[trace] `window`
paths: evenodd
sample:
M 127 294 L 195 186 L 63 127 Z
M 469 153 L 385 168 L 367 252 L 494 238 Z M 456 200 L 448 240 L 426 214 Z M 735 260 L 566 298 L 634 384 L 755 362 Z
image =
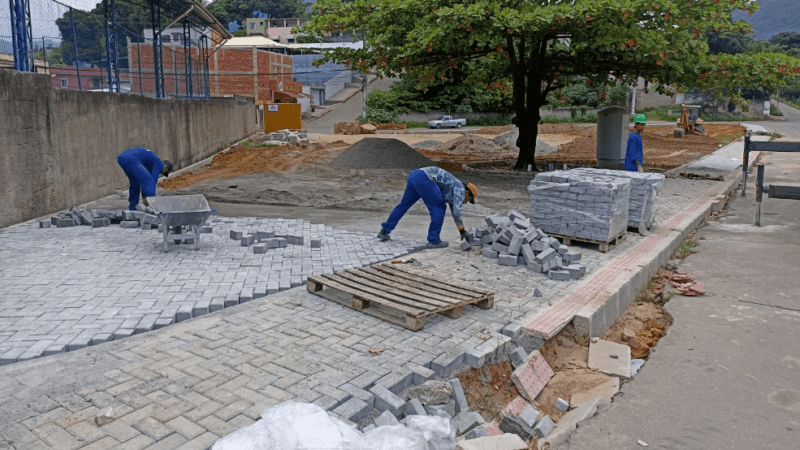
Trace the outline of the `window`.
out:
M 249 26 L 250 24 L 250 29 L 253 30 L 255 29 L 255 23 L 250 23 Z
M 66 78 L 61 78 L 60 83 L 61 81 L 61 87 L 66 88 L 64 87 L 69 87 L 68 83 L 68 79 Z
M 162 36 L 162 43 L 166 43 L 171 42 L 171 36 L 167 34 Z
M 289 43 L 294 43 L 295 41 L 295 39 L 293 38 L 288 38 L 287 41 Z
M 92 85 L 93 89 L 98 89 L 102 87 L 101 83 L 101 79 L 98 77 L 94 77 L 92 80 Z

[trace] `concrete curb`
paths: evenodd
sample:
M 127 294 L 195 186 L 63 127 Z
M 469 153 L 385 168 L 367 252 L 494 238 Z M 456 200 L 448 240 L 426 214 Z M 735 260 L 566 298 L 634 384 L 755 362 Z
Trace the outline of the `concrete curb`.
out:
M 613 292 L 608 296 L 601 296 L 592 301 L 579 311 L 573 318 L 573 324 L 580 333 L 595 337 L 602 337 L 603 333 L 614 324 L 636 298 L 641 289 L 645 287 L 650 279 L 670 258 L 690 233 L 699 227 L 706 217 L 721 209 L 724 198 L 736 189 L 741 180 L 741 172 L 731 172 L 721 186 L 718 186 L 714 193 L 706 194 L 706 200 L 693 211 L 688 212 L 687 217 L 683 218 L 677 227 L 671 229 L 668 236 L 650 248 L 638 259 L 647 261 L 616 280 L 613 285 L 605 286 L 607 292 Z

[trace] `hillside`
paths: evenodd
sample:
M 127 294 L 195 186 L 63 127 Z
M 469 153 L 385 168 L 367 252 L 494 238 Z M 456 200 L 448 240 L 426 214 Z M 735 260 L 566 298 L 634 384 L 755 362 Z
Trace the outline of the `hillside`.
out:
M 800 1 L 794 0 L 759 0 L 761 6 L 757 12 L 752 16 L 748 16 L 746 12 L 740 11 L 734 12 L 733 17 L 736 20 L 744 20 L 752 24 L 754 31 L 754 39 L 761 40 L 768 40 L 774 35 L 783 32 L 789 31 L 800 32 L 800 22 L 797 17 L 800 17 Z

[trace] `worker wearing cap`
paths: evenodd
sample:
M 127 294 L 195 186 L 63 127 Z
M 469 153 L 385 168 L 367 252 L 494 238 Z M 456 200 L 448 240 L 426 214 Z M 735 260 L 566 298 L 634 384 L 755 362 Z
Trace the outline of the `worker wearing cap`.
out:
M 641 135 L 645 128 L 646 124 L 646 117 L 642 114 L 637 114 L 634 118 L 634 132 L 630 134 L 627 143 L 625 159 L 625 170 L 643 172 L 643 148 Z
M 135 210 L 139 202 L 140 192 L 143 199 L 143 205 L 149 206 L 147 198 L 156 196 L 156 184 L 160 175 L 168 176 L 173 168 L 173 164 L 167 160 L 162 160 L 151 151 L 144 148 L 135 147 L 126 150 L 119 155 L 117 159 L 118 163 L 125 173 L 128 178 L 130 183 L 129 194 L 129 210 Z
M 413 170 L 407 177 L 407 183 L 404 195 L 400 203 L 393 210 L 377 236 L 380 240 L 385 241 L 390 239 L 389 235 L 395 228 L 408 209 L 421 199 L 429 210 L 431 218 L 427 239 L 429 248 L 443 248 L 448 246 L 448 242 L 440 240 L 440 234 L 446 210 L 446 204 L 450 206 L 453 218 L 462 238 L 472 243 L 473 237 L 465 231 L 461 217 L 461 205 L 467 202 L 474 203 L 478 192 L 477 186 L 472 183 L 465 184 L 448 172 L 435 166 Z

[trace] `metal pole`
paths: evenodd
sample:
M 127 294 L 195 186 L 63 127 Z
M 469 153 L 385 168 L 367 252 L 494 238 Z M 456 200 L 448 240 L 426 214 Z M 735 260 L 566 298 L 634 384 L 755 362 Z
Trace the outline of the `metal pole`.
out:
M 9 0 L 12 38 L 12 43 L 14 63 L 14 69 L 19 71 L 23 69 L 21 69 L 21 61 L 19 61 L 18 33 L 17 26 L 18 16 L 17 18 L 15 0 Z
M 104 22 L 104 28 L 106 48 L 106 67 L 107 71 L 108 91 L 113 93 L 112 66 L 111 51 L 111 47 L 108 18 L 109 16 L 108 4 L 108 0 L 103 0 Z
M 201 39 L 203 53 L 202 57 L 204 61 L 204 75 L 205 93 L 205 99 L 210 99 L 210 86 L 209 65 L 208 61 L 210 57 L 208 54 L 208 37 L 204 34 Z
M 42 50 L 43 50 L 44 63 L 45 73 L 48 73 L 48 69 L 47 71 L 48 66 L 47 53 L 46 48 L 46 44 L 44 36 L 42 38 L 43 46 Z
M 749 133 L 745 135 L 744 145 L 743 160 L 742 195 L 743 198 L 746 194 L 746 187 L 748 171 L 749 159 L 750 136 Z
M 141 62 L 141 53 L 140 44 L 137 40 L 137 53 L 138 73 L 139 79 L 140 95 L 143 95 L 142 77 Z
M 755 226 L 761 226 L 761 207 L 763 195 L 764 187 L 763 185 L 764 181 L 764 175 L 765 165 L 758 165 L 757 170 L 756 193 L 757 209 L 755 221 Z
M 185 83 L 186 97 L 191 99 L 193 96 L 192 63 L 191 52 L 192 48 L 191 43 L 191 30 L 189 21 L 185 20 L 183 23 L 184 27 L 183 35 L 184 41 L 184 51 L 185 73 L 186 79 Z
M 73 10 L 70 6 L 69 12 L 73 35 L 73 44 L 75 55 L 75 63 L 77 74 L 79 91 L 82 91 L 82 87 L 80 69 L 80 63 L 78 54 L 76 29 L 73 16 Z
M 163 58 L 161 52 L 161 19 L 158 1 L 150 0 L 151 12 L 151 22 L 153 30 L 153 46 L 154 74 L 156 94 L 156 98 L 163 98 L 165 95 L 164 89 L 163 68 Z
M 119 72 L 119 56 L 118 39 L 116 19 L 116 0 L 110 0 L 111 4 L 112 24 L 112 39 L 113 63 L 114 76 L 116 91 L 118 94 L 121 90 Z
M 363 74 L 362 84 L 362 92 L 363 96 L 362 101 L 362 114 L 365 121 L 367 116 L 366 107 L 367 84 L 367 72 L 365 71 L 361 73 Z
M 176 52 L 174 51 L 172 52 L 173 56 L 173 66 L 174 78 L 175 94 L 176 98 L 177 98 L 179 94 L 178 89 L 178 76 L 177 63 Z

